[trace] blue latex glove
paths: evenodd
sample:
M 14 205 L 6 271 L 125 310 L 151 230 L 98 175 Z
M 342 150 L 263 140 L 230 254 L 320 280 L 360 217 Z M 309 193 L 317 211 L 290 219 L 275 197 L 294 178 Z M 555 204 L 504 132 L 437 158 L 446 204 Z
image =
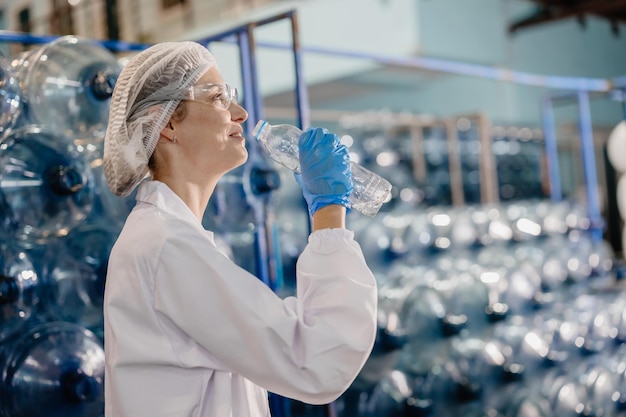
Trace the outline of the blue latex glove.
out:
M 329 133 L 325 128 L 310 128 L 299 137 L 299 154 L 301 173 L 295 175 L 296 179 L 301 187 L 311 216 L 322 207 L 333 204 L 338 204 L 350 209 L 350 202 L 349 198 L 353 188 L 349 155 L 346 146 L 341 144 L 337 135 Z

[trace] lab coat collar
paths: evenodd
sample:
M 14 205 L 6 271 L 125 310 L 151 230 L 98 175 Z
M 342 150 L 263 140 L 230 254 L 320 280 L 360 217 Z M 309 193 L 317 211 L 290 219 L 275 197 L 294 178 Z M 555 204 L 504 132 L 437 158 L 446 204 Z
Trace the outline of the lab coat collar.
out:
M 189 208 L 178 195 L 171 190 L 165 183 L 155 180 L 145 180 L 140 185 L 136 197 L 137 202 L 144 202 L 148 204 L 153 205 L 169 214 L 186 222 L 193 224 L 213 239 L 213 232 L 206 230 L 198 220 Z

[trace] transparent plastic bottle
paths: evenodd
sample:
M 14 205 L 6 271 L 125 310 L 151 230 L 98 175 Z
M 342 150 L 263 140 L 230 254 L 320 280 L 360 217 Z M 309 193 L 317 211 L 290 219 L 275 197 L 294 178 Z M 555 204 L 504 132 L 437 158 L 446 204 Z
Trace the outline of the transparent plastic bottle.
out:
M 102 416 L 104 412 L 104 378 L 105 360 L 103 343 L 90 331 L 74 323 L 64 322 L 38 322 L 16 337 L 4 343 L 0 352 L 0 415 L 16 417 L 91 417 Z
M 71 229 L 82 223 L 91 211 L 95 197 L 93 188 L 94 180 L 90 165 L 84 157 L 80 147 L 73 143 L 72 139 L 38 126 L 27 126 L 10 132 L 0 143 L 0 224 L 7 233 L 29 243 L 45 243 L 48 238 L 67 235 Z
M 70 231 L 68 235 L 51 241 L 47 243 L 40 260 L 43 264 L 41 276 L 41 293 L 43 312 L 47 317 L 53 320 L 70 322 L 78 324 L 98 333 L 103 325 L 103 301 L 108 258 L 118 233 L 115 228 L 89 223 L 84 223 Z
M 271 125 L 266 121 L 260 120 L 255 127 L 252 134 L 254 138 L 262 142 L 272 159 L 295 172 L 300 172 L 298 138 L 303 132 L 300 128 L 288 124 Z M 368 216 L 375 216 L 385 202 L 389 201 L 392 186 L 388 181 L 351 160 L 351 166 L 353 190 L 350 197 L 352 208 Z
M 15 59 L 13 66 L 19 81 L 24 109 L 21 124 L 40 124 L 85 144 L 98 143 L 103 140 L 107 124 L 111 97 L 115 83 L 122 67 L 114 54 L 96 42 L 71 36 L 63 36 Z
M 26 323 L 36 315 L 39 304 L 40 285 L 37 273 L 31 257 L 24 249 L 19 247 L 14 240 L 4 236 L 0 236 L 0 345 L 8 339 L 22 330 Z
M 22 107 L 22 102 L 21 95 L 17 78 L 13 72 L 8 58 L 0 56 L 0 136 L 4 135 L 9 129 L 13 127 L 17 120 Z

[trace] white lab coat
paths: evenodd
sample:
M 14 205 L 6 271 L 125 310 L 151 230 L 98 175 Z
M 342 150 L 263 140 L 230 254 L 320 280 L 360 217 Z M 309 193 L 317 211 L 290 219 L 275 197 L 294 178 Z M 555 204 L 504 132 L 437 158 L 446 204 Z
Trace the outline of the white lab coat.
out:
M 137 205 L 131 213 L 110 255 L 105 294 L 105 417 L 268 417 L 269 413 L 267 390 L 311 405 L 333 402 L 352 382 L 364 364 L 373 346 L 376 330 L 376 283 L 351 232 L 343 229 L 327 229 L 313 232 L 297 264 L 297 296 L 281 299 L 256 277 L 239 267 L 217 249 L 211 231 L 206 231 L 181 199 L 162 182 L 146 181 L 138 189 Z

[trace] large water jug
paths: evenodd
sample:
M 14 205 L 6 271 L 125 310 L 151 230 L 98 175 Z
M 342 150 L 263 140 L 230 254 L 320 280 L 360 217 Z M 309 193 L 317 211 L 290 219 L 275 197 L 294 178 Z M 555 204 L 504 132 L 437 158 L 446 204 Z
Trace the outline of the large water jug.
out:
M 409 248 L 405 240 L 406 235 L 410 229 L 411 221 L 415 215 L 408 213 L 406 214 L 395 211 L 394 212 L 386 213 L 376 218 L 366 217 L 365 219 L 352 217 L 349 222 L 349 226 L 354 232 L 355 240 L 359 242 L 370 267 L 376 273 L 381 273 L 387 270 L 390 263 L 396 259 L 401 258 L 406 254 Z
M 5 346 L 1 354 L 1 372 L 0 396 L 3 415 L 14 417 L 100 417 L 104 410 L 104 398 L 103 391 L 105 360 L 102 343 L 93 333 L 76 324 L 61 322 L 49 322 L 35 325 Z
M 15 123 L 19 116 L 22 107 L 21 96 L 18 81 L 7 57 L 0 57 L 0 137 L 4 135 Z
M 461 380 L 468 381 L 468 385 L 471 389 L 482 401 L 486 401 L 496 393 L 498 389 L 516 375 L 511 373 L 506 362 L 506 347 L 493 340 L 478 338 L 471 335 L 462 335 L 451 340 L 449 358 L 458 372 Z
M 507 320 L 496 323 L 493 330 L 493 342 L 497 345 L 502 347 L 502 351 L 506 353 L 507 367 L 519 369 L 519 374 L 523 377 L 525 381 L 529 381 L 543 374 L 548 369 L 552 368 L 557 364 L 556 359 L 551 351 L 550 338 L 540 329 L 535 326 L 531 316 L 512 316 Z
M 547 397 L 551 405 L 553 416 L 566 417 L 593 416 L 595 415 L 591 409 L 590 404 L 590 396 L 586 389 L 583 381 L 573 372 L 564 367 L 550 370 L 545 377 L 540 380 L 539 388 L 543 394 Z
M 42 293 L 42 302 L 46 315 L 54 320 L 74 322 L 97 332 L 103 326 L 103 299 L 108 260 L 111 249 L 118 235 L 116 230 L 93 224 L 84 224 L 71 231 L 68 236 L 50 241 L 46 247 L 46 251 L 44 255 L 44 266 L 41 279 Z
M 233 260 L 240 266 L 249 271 L 254 271 L 258 267 L 255 263 L 255 224 L 254 213 L 247 199 L 248 190 L 244 189 L 244 182 L 241 168 L 228 174 L 220 179 L 204 213 L 202 223 L 205 228 L 223 237 L 229 245 L 233 255 Z
M 63 236 L 85 219 L 93 204 L 93 177 L 89 166 L 81 155 L 80 148 L 70 140 L 46 129 L 35 126 L 28 126 L 11 132 L 0 144 L 0 222 L 10 234 L 26 241 L 42 243 L 51 236 Z
M 90 153 L 87 156 L 94 180 L 93 192 L 94 196 L 94 204 L 88 216 L 83 222 L 104 226 L 119 233 L 123 225 L 136 203 L 136 197 L 139 187 L 136 187 L 128 196 L 122 197 L 117 196 L 109 190 L 104 174 L 104 170 L 102 164 L 102 159 L 90 159 L 89 156 L 94 154 Z
M 432 401 L 428 398 L 421 398 L 413 392 L 413 383 L 408 375 L 398 370 L 394 370 L 389 373 L 383 378 L 379 382 L 369 395 L 366 401 L 359 404 L 360 412 L 359 416 L 368 417 L 430 417 L 435 416 Z M 350 417 L 357 417 L 354 415 L 345 414 Z
M 552 417 L 557 415 L 552 413 L 551 405 L 548 399 L 540 390 L 534 388 L 529 388 L 520 382 L 503 386 L 503 388 L 487 401 L 489 404 L 489 416 L 524 417 Z
M 0 241 L 0 342 L 4 341 L 20 330 L 36 313 L 36 309 L 39 303 L 38 288 L 38 276 L 29 255 L 12 241 L 2 237 Z
M 622 360 L 616 361 L 606 353 L 601 355 L 592 355 L 580 362 L 572 372 L 575 378 L 583 383 L 588 399 L 587 405 L 593 412 L 597 416 L 616 416 L 620 410 L 621 406 L 620 398 L 622 393 L 623 386 L 620 386 L 624 372 Z
M 68 136 L 89 141 L 99 141 L 103 139 L 108 119 L 110 101 L 114 85 L 121 70 L 121 66 L 111 52 L 96 42 L 71 36 L 64 36 L 44 45 L 21 57 L 14 66 L 17 71 L 25 107 L 25 123 L 46 125 L 51 129 Z

